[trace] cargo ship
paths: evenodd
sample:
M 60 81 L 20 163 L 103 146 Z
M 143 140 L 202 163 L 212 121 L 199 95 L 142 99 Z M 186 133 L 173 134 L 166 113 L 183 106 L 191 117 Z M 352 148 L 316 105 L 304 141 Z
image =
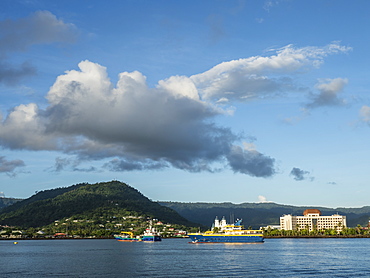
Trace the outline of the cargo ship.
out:
M 238 220 L 233 224 L 227 224 L 224 216 L 220 222 L 217 216 L 212 226 L 211 230 L 204 233 L 189 233 L 188 235 L 191 240 L 190 244 L 191 243 L 264 243 L 263 230 L 245 230 L 241 224 L 242 220 Z

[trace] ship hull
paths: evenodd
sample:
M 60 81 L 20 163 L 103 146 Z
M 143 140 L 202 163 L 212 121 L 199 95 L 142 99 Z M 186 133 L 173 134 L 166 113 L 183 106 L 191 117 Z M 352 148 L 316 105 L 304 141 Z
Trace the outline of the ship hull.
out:
M 225 235 L 195 234 L 188 234 L 189 238 L 193 241 L 190 243 L 260 243 L 264 242 L 264 240 L 263 236 L 249 235 Z
M 144 236 L 146 235 L 142 236 L 141 240 L 144 241 L 161 241 L 161 237 L 159 236 Z
M 115 236 L 115 240 L 116 239 L 119 241 L 128 241 L 126 242 L 138 241 L 138 239 L 136 238 L 132 238 L 119 236 Z

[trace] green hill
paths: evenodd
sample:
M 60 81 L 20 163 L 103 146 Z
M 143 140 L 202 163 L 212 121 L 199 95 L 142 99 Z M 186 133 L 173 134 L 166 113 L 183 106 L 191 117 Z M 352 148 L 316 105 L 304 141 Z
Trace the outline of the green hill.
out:
M 361 208 L 334 208 L 303 206 L 300 207 L 296 206 L 282 205 L 274 203 L 244 203 L 240 204 L 226 203 L 192 203 L 170 202 L 161 202 L 161 204 L 173 209 L 190 221 L 210 227 L 214 220 L 215 216 L 221 217 L 224 216 L 229 223 L 230 218 L 243 218 L 243 223 L 246 227 L 251 226 L 254 228 L 258 228 L 262 226 L 273 225 L 279 225 L 280 216 L 285 214 L 302 215 L 305 209 L 316 208 L 322 212 L 322 215 L 332 215 L 338 213 L 347 217 L 347 227 L 355 227 L 359 224 L 367 227 L 370 216 L 370 206 L 366 206 Z
M 56 220 L 73 217 L 85 218 L 90 217 L 98 217 L 102 214 L 122 215 L 135 214 L 158 219 L 164 222 L 188 226 L 195 226 L 190 222 L 173 210 L 150 200 L 135 189 L 119 181 L 111 181 L 111 182 L 92 184 L 80 184 L 65 188 L 61 188 L 39 192 L 36 195 L 7 207 L 0 211 L 0 225 L 18 226 L 23 228 L 34 227 L 39 227 L 52 224 Z

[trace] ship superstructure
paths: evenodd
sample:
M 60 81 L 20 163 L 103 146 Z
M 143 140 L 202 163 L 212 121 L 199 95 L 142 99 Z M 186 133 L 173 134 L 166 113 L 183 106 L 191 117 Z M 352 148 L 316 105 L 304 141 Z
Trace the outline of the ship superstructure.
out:
M 212 226 L 211 230 L 204 233 L 191 233 L 187 235 L 192 239 L 192 243 L 261 243 L 264 241 L 263 234 L 263 230 L 245 230 L 241 224 L 242 220 L 238 219 L 234 224 L 227 224 L 226 219 L 223 217 L 220 221 L 217 216 Z

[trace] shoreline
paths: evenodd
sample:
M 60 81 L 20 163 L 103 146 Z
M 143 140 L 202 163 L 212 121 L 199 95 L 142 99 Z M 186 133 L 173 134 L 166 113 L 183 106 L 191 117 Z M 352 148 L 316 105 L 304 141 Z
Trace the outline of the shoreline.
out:
M 298 239 L 325 239 L 329 238 L 336 239 L 340 238 L 343 239 L 364 238 L 370 238 L 370 235 L 366 236 L 362 235 L 354 235 L 350 236 L 265 236 L 264 239 L 283 239 L 287 238 Z M 12 241 L 35 240 L 90 240 L 99 240 L 108 239 L 117 240 L 113 237 L 100 237 L 96 238 L 88 237 L 75 238 L 71 237 L 66 237 L 64 238 L 0 238 L 0 241 Z M 162 238 L 165 239 L 180 239 L 177 237 L 171 237 L 169 238 Z
M 81 237 L 77 238 L 73 237 L 61 237 L 59 238 L 0 238 L 0 242 L 1 240 L 12 241 L 31 240 L 86 240 L 90 239 L 95 240 L 110 239 L 117 240 L 113 237 Z M 162 240 L 165 239 L 182 239 L 182 237 L 165 237 L 167 238 L 162 238 Z M 183 238 L 185 238 L 184 236 Z
M 277 238 L 275 239 L 282 238 L 370 238 L 370 235 L 336 235 L 334 236 L 264 236 L 264 239 L 272 239 Z

